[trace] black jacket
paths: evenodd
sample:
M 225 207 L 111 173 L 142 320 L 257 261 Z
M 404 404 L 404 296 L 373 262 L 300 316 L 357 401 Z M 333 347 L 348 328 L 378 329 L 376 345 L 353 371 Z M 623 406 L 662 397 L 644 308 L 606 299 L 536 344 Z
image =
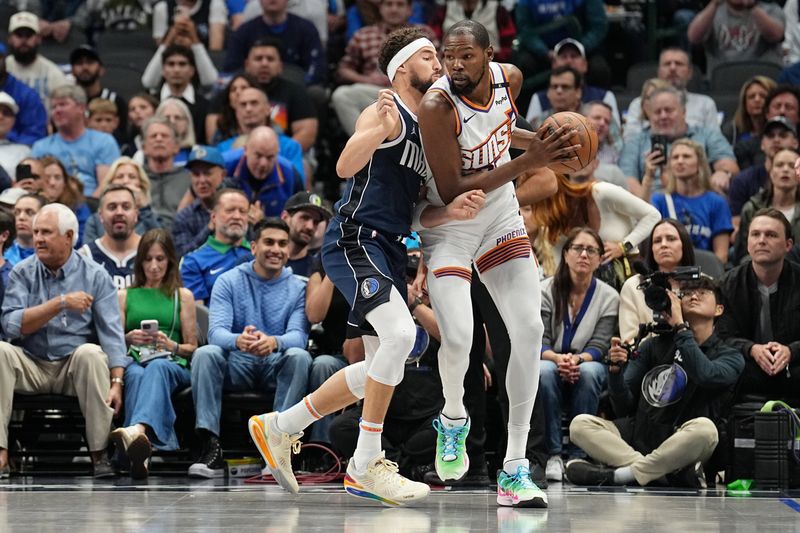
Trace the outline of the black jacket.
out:
M 633 437 L 629 443 L 642 454 L 650 453 L 687 421 L 700 417 L 709 418 L 720 430 L 724 429 L 728 412 L 736 384 L 745 364 L 742 354 L 722 341 L 715 333 L 699 347 L 690 330 L 676 334 L 664 334 L 646 340 L 641 344 L 638 357 L 630 360 L 623 373 L 609 374 L 609 390 L 616 415 L 634 417 Z M 687 382 L 678 402 L 662 407 L 650 405 L 642 393 L 642 383 L 648 371 L 660 365 L 671 365 L 675 361 L 686 372 Z
M 727 299 L 725 310 L 716 327 L 717 333 L 748 358 L 751 348 L 755 344 L 756 328 L 760 321 L 761 297 L 758 291 L 758 282 L 750 261 L 727 272 L 720 281 L 722 291 Z M 800 277 L 800 265 L 784 260 L 783 269 L 778 281 L 778 289 L 770 298 L 770 313 L 774 340 L 790 348 L 792 365 L 800 362 Z

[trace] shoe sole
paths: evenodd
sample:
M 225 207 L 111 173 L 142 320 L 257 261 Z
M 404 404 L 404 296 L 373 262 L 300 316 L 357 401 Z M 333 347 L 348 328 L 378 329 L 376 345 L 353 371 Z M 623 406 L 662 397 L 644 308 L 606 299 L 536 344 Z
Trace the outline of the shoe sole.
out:
M 497 497 L 497 504 L 504 507 L 521 508 L 537 508 L 548 509 L 548 502 L 541 497 L 535 497 L 530 500 L 518 501 L 515 503 L 513 498 L 509 496 L 505 496 L 498 494 Z
M 210 469 L 205 465 L 197 466 L 192 464 L 188 471 L 188 476 L 194 478 L 213 479 L 224 478 L 225 476 L 224 470 L 218 470 L 218 471 Z
M 268 443 L 269 439 L 266 435 L 266 427 L 260 416 L 252 416 L 248 422 L 248 428 L 251 438 L 254 442 L 259 452 L 269 468 L 275 481 L 285 490 L 294 494 L 299 494 L 299 487 L 295 478 L 294 482 L 282 473 L 271 451 Z
M 144 479 L 148 477 L 148 467 L 146 463 L 152 454 L 152 448 L 150 443 L 145 435 L 139 435 L 131 443 L 127 451 L 131 469 L 130 474 L 132 479 Z
M 469 457 L 465 455 L 465 459 L 464 472 L 460 476 L 456 477 L 450 476 L 451 477 L 443 476 L 439 469 L 439 463 L 441 462 L 446 464 L 447 462 L 440 460 L 437 456 L 435 463 L 435 467 L 436 473 L 443 482 L 447 485 L 460 482 L 466 477 L 470 464 Z
M 390 507 L 402 507 L 411 504 L 427 497 L 429 492 L 423 496 L 416 498 L 399 501 L 385 498 L 368 490 L 360 483 L 348 474 L 344 480 L 344 487 L 347 494 L 359 498 L 380 503 L 385 506 Z

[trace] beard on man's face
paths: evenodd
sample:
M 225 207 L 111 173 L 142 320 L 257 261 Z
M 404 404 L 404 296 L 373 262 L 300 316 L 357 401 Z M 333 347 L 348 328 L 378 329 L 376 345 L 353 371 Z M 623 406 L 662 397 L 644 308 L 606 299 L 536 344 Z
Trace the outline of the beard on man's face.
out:
M 413 73 L 411 75 L 410 84 L 414 89 L 418 90 L 422 94 L 426 93 L 429 88 L 433 85 L 433 80 L 429 78 L 427 81 L 423 81 L 420 77 Z
M 457 96 L 471 94 L 484 77 L 486 69 L 485 63 L 480 75 L 476 80 L 470 80 L 466 85 L 460 86 L 455 84 L 452 77 L 450 77 L 449 82 L 450 88 L 452 93 Z
M 38 49 L 35 47 L 22 50 L 12 50 L 12 54 L 15 60 L 19 63 L 23 65 L 28 65 L 34 62 L 38 54 Z

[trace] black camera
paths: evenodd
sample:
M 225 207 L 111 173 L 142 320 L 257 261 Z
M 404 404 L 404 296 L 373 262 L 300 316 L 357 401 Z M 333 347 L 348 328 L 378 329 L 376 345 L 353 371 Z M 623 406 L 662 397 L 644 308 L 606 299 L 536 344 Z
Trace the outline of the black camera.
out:
M 654 321 L 657 323 L 666 323 L 665 317 L 670 316 L 671 312 L 671 301 L 667 291 L 671 289 L 670 280 L 683 281 L 690 281 L 700 279 L 701 273 L 700 267 L 696 266 L 677 267 L 674 272 L 665 272 L 657 271 L 643 277 L 638 289 L 643 291 L 646 305 L 654 311 Z
M 416 278 L 419 266 L 420 260 L 420 255 L 416 254 L 407 254 L 406 276 L 412 278 Z

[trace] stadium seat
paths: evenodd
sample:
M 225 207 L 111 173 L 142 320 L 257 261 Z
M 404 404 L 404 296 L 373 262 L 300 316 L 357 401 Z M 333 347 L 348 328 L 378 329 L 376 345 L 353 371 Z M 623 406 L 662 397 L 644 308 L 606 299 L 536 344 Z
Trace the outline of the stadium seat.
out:
M 198 334 L 198 346 L 202 346 L 208 343 L 209 313 L 209 308 L 201 304 L 196 304 L 197 336 Z
M 770 62 L 758 61 L 738 61 L 718 65 L 711 73 L 711 86 L 710 88 L 712 92 L 731 92 L 738 93 L 743 84 L 754 75 L 763 75 L 776 80 L 782 69 L 781 66 Z
M 701 268 L 702 273 L 706 274 L 718 281 L 724 273 L 724 266 L 714 253 L 710 251 L 695 248 L 695 264 Z

